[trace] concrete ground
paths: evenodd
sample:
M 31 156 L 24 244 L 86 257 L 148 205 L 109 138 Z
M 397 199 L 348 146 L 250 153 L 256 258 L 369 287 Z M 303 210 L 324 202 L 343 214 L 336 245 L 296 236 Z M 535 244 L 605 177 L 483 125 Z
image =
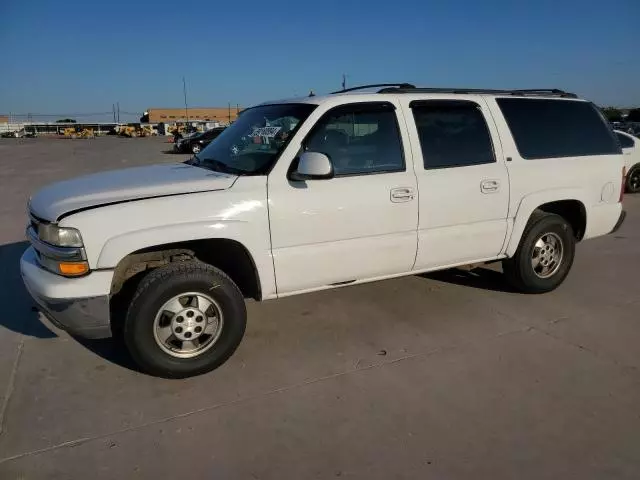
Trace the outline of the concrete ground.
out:
M 457 270 L 393 280 L 249 305 L 249 324 L 245 340 L 230 361 L 212 374 L 181 381 L 156 379 L 137 372 L 125 354 L 108 341 L 80 342 L 57 330 L 36 314 L 19 278 L 18 259 L 24 248 L 25 203 L 30 193 L 52 181 L 84 173 L 144 163 L 183 159 L 161 152 L 170 146 L 157 139 L 104 138 L 93 140 L 24 139 L 0 141 L 0 300 L 0 479 L 73 478 L 160 478 L 273 479 L 348 478 L 375 479 L 640 479 L 640 196 L 626 196 L 627 221 L 616 234 L 579 245 L 572 273 L 559 291 L 537 297 L 510 293 L 497 272 L 485 268 L 469 272 Z

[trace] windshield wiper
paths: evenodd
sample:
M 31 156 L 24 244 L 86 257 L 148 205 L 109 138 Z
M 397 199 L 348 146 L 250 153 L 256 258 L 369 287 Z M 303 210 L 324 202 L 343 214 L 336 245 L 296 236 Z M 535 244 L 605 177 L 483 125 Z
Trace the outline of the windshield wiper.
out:
M 214 170 L 221 172 L 239 176 L 246 175 L 250 174 L 251 172 L 233 167 L 226 164 L 218 160 L 209 158 L 201 161 L 201 163 L 205 163 L 210 164 L 214 166 Z
M 193 157 L 190 158 L 184 161 L 183 163 L 188 165 L 195 166 L 200 166 L 201 162 L 202 163 L 201 159 L 196 155 L 198 154 L 194 154 Z

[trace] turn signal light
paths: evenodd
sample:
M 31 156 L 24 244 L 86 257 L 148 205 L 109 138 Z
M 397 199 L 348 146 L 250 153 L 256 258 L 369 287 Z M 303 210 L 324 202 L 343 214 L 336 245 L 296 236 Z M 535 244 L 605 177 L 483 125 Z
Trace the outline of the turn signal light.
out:
M 58 266 L 59 270 L 62 275 L 71 276 L 77 276 L 85 274 L 89 271 L 89 267 L 87 262 L 60 262 Z

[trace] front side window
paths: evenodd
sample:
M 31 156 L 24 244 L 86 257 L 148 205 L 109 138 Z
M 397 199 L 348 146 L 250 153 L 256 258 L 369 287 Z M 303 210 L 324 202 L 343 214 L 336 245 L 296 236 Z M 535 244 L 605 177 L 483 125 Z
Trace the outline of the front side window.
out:
M 633 139 L 623 134 L 616 132 L 616 135 L 620 144 L 622 148 L 633 148 L 635 144 Z
M 411 104 L 422 151 L 424 168 L 431 169 L 450 168 L 493 163 L 495 158 L 490 133 L 482 113 L 478 105 L 473 102 L 465 101 L 416 101 Z
M 620 147 L 611 129 L 600 112 L 590 103 L 584 101 L 552 99 L 510 98 L 498 98 L 496 100 L 507 122 L 521 157 L 529 160 L 562 157 L 620 154 Z
M 224 130 L 204 149 L 190 163 L 199 166 L 229 173 L 247 175 L 262 175 L 268 172 L 299 127 L 317 106 L 310 104 L 276 104 L 260 106 L 245 110 L 237 120 Z
M 375 103 L 371 104 L 354 104 L 336 108 L 328 112 L 316 125 L 304 142 L 304 150 L 327 154 L 332 162 L 335 176 L 356 175 L 400 171 L 405 171 L 403 151 L 394 107 L 387 103 Z

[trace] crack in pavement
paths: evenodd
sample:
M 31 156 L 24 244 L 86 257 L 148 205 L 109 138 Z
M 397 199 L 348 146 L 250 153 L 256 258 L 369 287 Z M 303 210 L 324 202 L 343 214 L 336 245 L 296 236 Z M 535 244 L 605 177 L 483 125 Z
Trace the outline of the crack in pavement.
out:
M 4 430 L 5 416 L 6 412 L 15 387 L 15 380 L 20 360 L 22 355 L 24 344 L 24 336 L 18 344 L 17 351 L 13 366 L 10 375 L 6 391 L 4 397 L 2 405 L 0 408 L 0 435 L 4 434 L 5 428 Z
M 49 452 L 62 448 L 74 447 L 97 440 L 134 431 L 152 426 L 157 425 L 230 406 L 247 403 L 256 399 L 287 392 L 307 386 L 352 374 L 363 372 L 417 358 L 430 356 L 464 347 L 484 343 L 508 335 L 529 332 L 533 327 L 527 327 L 507 330 L 477 341 L 459 343 L 411 354 L 361 367 L 354 368 L 340 372 L 277 388 L 234 400 L 215 404 L 137 425 L 92 436 L 83 437 L 42 448 L 17 454 L 0 459 L 0 465 L 21 458 Z
M 562 337 L 545 330 L 538 327 L 532 326 L 531 330 L 540 333 L 565 345 L 576 348 L 589 354 L 618 368 L 623 372 L 627 373 L 631 372 L 635 375 L 640 375 L 640 368 L 632 365 L 626 365 L 619 362 L 616 359 L 580 344 L 572 342 Z M 549 322 L 550 325 L 557 322 Z

